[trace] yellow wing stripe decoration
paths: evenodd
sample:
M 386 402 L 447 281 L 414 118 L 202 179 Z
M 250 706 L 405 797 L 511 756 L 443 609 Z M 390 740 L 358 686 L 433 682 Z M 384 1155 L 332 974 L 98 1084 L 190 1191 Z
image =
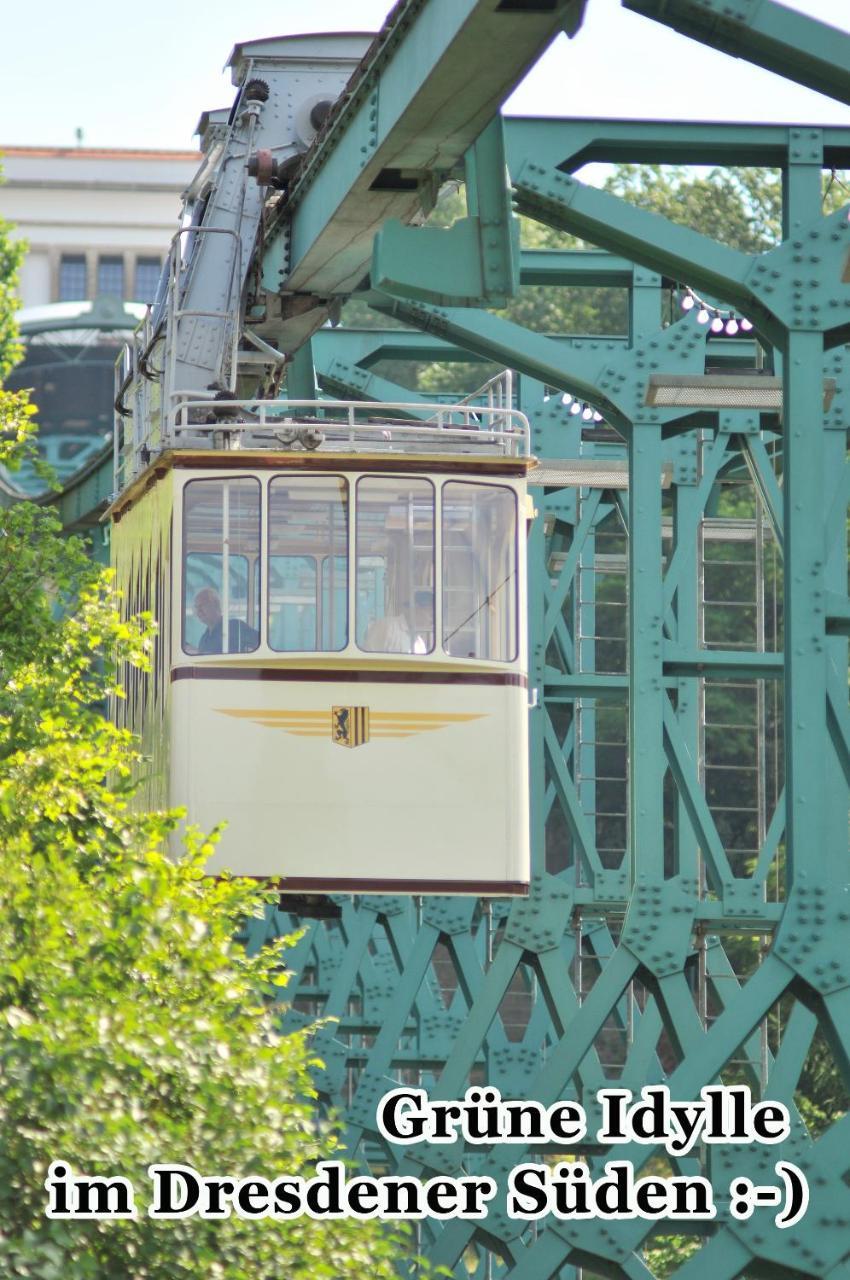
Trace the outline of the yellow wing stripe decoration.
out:
M 299 737 L 329 738 L 338 745 L 357 746 L 377 738 L 404 738 L 425 732 L 434 732 L 456 724 L 466 723 L 482 718 L 484 713 L 377 711 L 361 707 L 336 707 L 323 710 L 290 710 L 217 708 L 218 713 L 240 719 L 246 719 L 262 727 L 280 730 Z

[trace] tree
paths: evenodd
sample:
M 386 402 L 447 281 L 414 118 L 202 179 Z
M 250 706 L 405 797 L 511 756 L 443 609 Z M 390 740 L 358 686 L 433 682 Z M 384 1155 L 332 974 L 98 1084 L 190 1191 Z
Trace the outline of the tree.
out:
M 249 957 L 237 936 L 245 922 L 265 912 L 268 895 L 252 883 L 204 877 L 209 841 L 195 836 L 184 856 L 173 862 L 162 852 L 176 817 L 133 812 L 130 780 L 138 751 L 131 737 L 105 720 L 98 709 L 105 695 L 118 696 L 118 663 L 147 664 L 151 620 L 120 621 L 107 579 L 88 562 L 79 543 L 62 541 L 55 518 L 23 501 L 2 512 L 0 552 L 0 1273 L 10 1277 L 157 1280 L 204 1276 L 216 1280 L 263 1280 L 267 1277 L 391 1277 L 400 1251 L 409 1253 L 407 1232 L 357 1220 L 152 1220 L 146 1216 L 147 1166 L 160 1160 L 189 1164 L 204 1174 L 308 1175 L 318 1160 L 341 1152 L 336 1125 L 319 1119 L 311 1079 L 310 1030 L 280 1035 L 278 1002 L 285 980 L 285 943 Z M 90 1176 L 127 1176 L 137 1189 L 140 1211 L 136 1220 L 67 1220 L 47 1218 L 44 1179 L 57 1159 Z M 31 416 L 24 398 L 0 390 L 0 464 L 14 467 L 31 438 Z M 0 228 L 0 358 L 8 369 L 15 351 L 10 315 L 16 254 Z
M 705 173 L 683 166 L 641 165 L 622 164 L 615 167 L 604 184 L 606 190 L 638 206 L 660 214 L 672 221 L 692 228 L 711 238 L 743 252 L 761 253 L 781 240 L 782 189 L 779 171 L 759 168 L 715 168 Z
M 18 274 L 25 250 L 23 242 L 12 239 L 10 224 L 0 219 L 0 382 L 5 378 L 20 356 L 20 348 L 15 320 L 16 295 Z M 2 182 L 2 169 L 0 169 L 0 182 Z M 0 423 L 5 427 L 5 422 L 0 418 Z

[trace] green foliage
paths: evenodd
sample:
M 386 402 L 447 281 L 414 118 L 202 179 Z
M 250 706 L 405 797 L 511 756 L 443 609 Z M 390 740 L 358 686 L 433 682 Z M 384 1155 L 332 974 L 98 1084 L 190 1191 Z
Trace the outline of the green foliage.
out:
M 200 843 L 176 863 L 160 851 L 174 820 L 164 816 L 132 815 L 120 791 L 135 756 L 130 738 L 100 718 L 91 701 L 112 682 L 95 661 L 104 648 L 124 659 L 144 662 L 147 633 L 120 622 L 101 586 L 84 593 L 76 616 L 63 625 L 53 664 L 25 663 L 17 669 L 0 717 L 0 1268 L 3 1275 L 98 1277 L 256 1276 L 390 1276 L 393 1242 L 377 1225 L 300 1219 L 288 1225 L 270 1221 L 172 1222 L 65 1222 L 45 1219 L 43 1182 L 50 1160 L 63 1157 L 79 1172 L 126 1175 L 143 1191 L 148 1163 L 175 1158 L 208 1172 L 280 1174 L 302 1172 L 338 1145 L 332 1128 L 319 1126 L 311 1102 L 309 1036 L 276 1034 L 274 995 L 282 977 L 283 954 L 275 948 L 250 959 L 235 938 L 241 923 L 264 910 L 264 894 L 250 883 L 204 878 L 203 865 L 210 846 Z
M 15 322 L 16 294 L 19 270 L 26 248 L 24 242 L 11 239 L 11 225 L 0 219 L 0 381 L 6 376 L 20 357 L 21 351 Z M 0 182 L 2 182 L 2 170 L 0 170 Z M 0 424 L 5 425 L 0 415 Z
M 660 1280 L 667 1280 L 667 1277 L 675 1275 L 684 1264 L 701 1246 L 699 1238 L 680 1235 L 656 1235 L 652 1237 L 650 1248 L 645 1250 L 643 1257 L 653 1276 Z
M 640 165 L 618 165 L 605 183 L 606 190 L 638 206 L 663 215 L 672 221 L 692 228 L 713 239 L 744 252 L 761 253 L 781 240 L 782 189 L 780 175 L 776 170 L 757 168 L 713 169 L 706 173 L 682 166 Z
M 265 1280 L 274 1277 L 392 1277 L 399 1253 L 410 1254 L 408 1233 L 373 1222 L 297 1219 L 152 1221 L 146 1214 L 149 1163 L 186 1162 L 206 1174 L 309 1175 L 318 1160 L 341 1152 L 335 1122 L 320 1119 L 311 1082 L 311 1032 L 278 1033 L 286 941 L 249 957 L 237 938 L 245 923 L 266 911 L 268 894 L 252 882 L 204 877 L 211 844 L 197 835 L 177 860 L 165 855 L 177 816 L 133 812 L 130 781 L 139 758 L 133 738 L 104 719 L 99 710 L 107 696 L 121 696 L 116 677 L 121 662 L 146 666 L 152 637 L 149 618 L 123 623 L 113 603 L 109 579 L 90 566 L 79 542 L 62 540 L 54 515 L 24 502 L 3 511 L 0 550 L 0 1276 L 49 1280 L 178 1280 Z M 137 1189 L 138 1217 L 124 1222 L 48 1219 L 44 1183 L 51 1161 L 63 1159 L 79 1174 L 128 1177 Z M 0 392 L 3 434 L 0 461 L 13 466 L 32 439 L 26 399 Z M 0 233 L 0 263 L 12 260 Z
M 61 540 L 61 522 L 52 510 L 27 503 L 19 503 L 1 513 L 2 549 L 0 556 L 0 616 L 3 620 L 0 630 L 0 676 L 9 676 L 22 662 L 36 657 L 46 662 L 53 660 L 56 643 L 61 643 L 62 625 L 56 607 L 57 600 L 62 600 L 66 609 L 72 609 L 81 587 L 95 580 L 96 571 L 79 539 Z
M 0 615 L 0 640 L 8 656 L 0 697 L 0 1272 L 9 1276 L 142 1277 L 212 1276 L 235 1280 L 269 1276 L 391 1276 L 399 1239 L 373 1223 L 297 1221 L 153 1222 L 142 1212 L 134 1223 L 47 1220 L 42 1183 L 51 1159 L 66 1158 L 77 1172 L 126 1175 L 143 1193 L 148 1163 L 169 1159 L 230 1175 L 303 1173 L 338 1147 L 335 1129 L 319 1123 L 311 1099 L 309 1034 L 278 1035 L 276 995 L 284 978 L 282 949 L 267 949 L 250 959 L 236 939 L 241 924 L 264 911 L 267 896 L 252 883 L 203 877 L 209 845 L 199 841 L 177 862 L 161 851 L 175 823 L 172 816 L 133 814 L 126 790 L 137 752 L 130 737 L 101 718 L 96 703 L 115 689 L 116 662 L 146 663 L 150 630 L 120 621 L 103 581 L 92 582 L 74 547 L 64 564 L 55 531 L 35 525 L 44 561 L 23 555 L 21 569 L 36 604 L 24 614 L 32 641 L 29 658 Z M 35 577 L 46 562 L 79 596 L 74 615 L 56 623 L 50 618 Z M 4 550 L 5 587 L 11 597 L 22 580 Z
M 847 1112 L 850 1101 L 847 1089 L 835 1064 L 835 1056 L 821 1028 L 817 1028 L 799 1079 L 795 1099 L 796 1106 L 812 1138 L 817 1138 Z

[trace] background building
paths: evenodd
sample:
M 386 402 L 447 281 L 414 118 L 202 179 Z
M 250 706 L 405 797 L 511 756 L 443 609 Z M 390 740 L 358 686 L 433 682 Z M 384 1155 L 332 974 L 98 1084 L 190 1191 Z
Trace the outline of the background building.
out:
M 20 293 L 23 308 L 58 302 L 73 302 L 105 295 L 138 302 L 151 302 L 167 246 L 175 230 L 180 209 L 179 198 L 199 165 L 200 154 L 192 151 L 178 152 L 0 146 L 5 182 L 0 189 L 0 216 L 15 225 L 15 235 L 28 241 L 29 251 L 21 274 Z
M 42 454 L 62 479 L 77 471 L 102 449 L 112 431 L 113 367 L 126 333 L 138 324 L 154 294 L 168 247 L 179 221 L 181 194 L 198 168 L 201 153 L 37 147 L 0 147 L 5 182 L 0 188 L 0 217 L 14 224 L 13 236 L 27 240 L 29 248 L 20 276 L 21 311 L 19 317 L 26 355 L 5 382 L 10 389 L 30 388 L 39 410 L 39 442 Z M 31 493 L 41 489 L 44 483 L 31 470 L 17 473 L 13 483 Z

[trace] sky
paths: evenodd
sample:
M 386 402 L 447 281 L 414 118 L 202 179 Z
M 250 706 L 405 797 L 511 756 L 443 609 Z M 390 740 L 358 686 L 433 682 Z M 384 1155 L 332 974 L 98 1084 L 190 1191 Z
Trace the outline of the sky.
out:
M 75 131 L 82 128 L 85 146 L 184 150 L 194 145 L 193 131 L 202 111 L 231 104 L 234 91 L 222 67 L 236 41 L 308 31 L 377 30 L 391 7 L 391 0 L 208 0 L 195 5 L 171 0 L 145 0 L 134 6 L 109 0 L 16 0 L 12 14 L 3 16 L 3 41 L 0 50 L 0 145 L 75 145 Z M 619 0 L 589 0 L 584 26 L 572 41 L 560 35 L 505 106 L 507 114 L 850 124 L 850 108 L 693 42 L 649 20 L 620 9 Z M 850 33 L 849 0 L 785 0 L 786 4 Z

